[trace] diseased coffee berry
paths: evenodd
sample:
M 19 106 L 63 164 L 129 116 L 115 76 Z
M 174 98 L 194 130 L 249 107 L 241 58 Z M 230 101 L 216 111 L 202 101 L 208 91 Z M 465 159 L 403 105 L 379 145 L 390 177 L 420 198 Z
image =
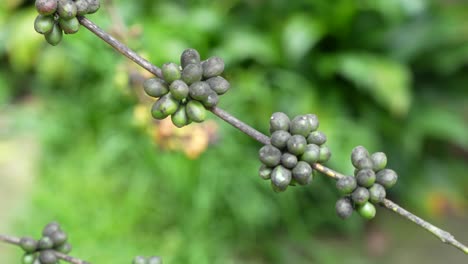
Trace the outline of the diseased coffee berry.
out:
M 272 133 L 275 131 L 280 130 L 289 131 L 290 120 L 288 116 L 285 114 L 281 112 L 277 112 L 273 113 L 270 119 L 270 133 Z
M 387 158 L 385 153 L 381 152 L 376 152 L 371 155 L 371 159 L 373 163 L 373 170 L 375 171 L 379 171 L 385 168 L 387 164 Z
M 288 140 L 291 136 L 289 132 L 282 130 L 277 130 L 272 133 L 270 141 L 272 145 L 280 149 L 284 149 L 287 145 L 287 142 Z
M 381 185 L 377 183 L 370 187 L 369 190 L 369 200 L 373 203 L 379 203 L 383 202 L 386 196 L 386 192 L 385 188 Z
M 160 97 L 168 93 L 169 92 L 169 88 L 166 82 L 163 80 L 159 78 L 155 77 L 155 78 L 146 79 L 143 84 L 144 91 L 150 96 L 155 97 Z
M 54 221 L 49 223 L 43 228 L 42 233 L 43 236 L 49 236 L 49 237 L 55 232 L 61 230 L 60 224 L 57 222 Z
M 87 0 L 88 4 L 87 12 L 88 14 L 92 14 L 98 11 L 100 7 L 100 3 L 99 0 Z
M 208 59 L 202 63 L 203 73 L 203 77 L 208 79 L 209 78 L 215 77 L 221 75 L 224 70 L 225 65 L 223 60 L 220 58 L 215 56 Z
M 60 18 L 59 20 L 59 24 L 61 28 L 65 34 L 72 34 L 77 33 L 80 27 L 80 24 L 77 18 L 75 17 L 68 19 Z
M 281 151 L 273 146 L 271 145 L 264 145 L 259 151 L 259 155 L 260 161 L 264 164 L 269 167 L 273 167 L 278 165 L 280 163 L 281 159 Z
M 40 260 L 42 264 L 56 264 L 57 260 L 58 260 L 54 252 L 55 251 L 49 250 L 44 250 L 40 252 L 39 256 L 39 260 Z
M 34 25 L 34 27 L 35 31 L 41 34 L 44 34 L 49 32 L 52 30 L 55 23 L 54 18 L 51 16 L 38 15 L 35 20 Z
M 22 264 L 34 264 L 34 262 L 36 259 L 36 255 L 34 254 L 25 254 L 22 259 Z
M 307 142 L 310 144 L 314 144 L 319 145 L 319 146 L 323 144 L 327 141 L 327 137 L 326 136 L 323 132 L 319 131 L 314 131 L 310 133 L 307 138 Z
M 52 249 L 54 245 L 52 240 L 51 238 L 47 236 L 43 236 L 38 242 L 38 248 L 42 250 L 45 249 Z
M 206 81 L 209 85 L 211 89 L 217 93 L 219 95 L 221 95 L 227 92 L 230 88 L 230 83 L 222 77 L 221 76 L 218 76 L 207 79 Z
M 358 162 L 357 160 L 357 164 L 356 168 L 361 170 L 364 169 L 371 169 L 373 168 L 373 164 L 372 160 L 368 157 L 363 157 L 365 158 L 361 158 Z
M 132 264 L 148 264 L 147 259 L 145 257 L 141 256 L 136 256 L 133 260 Z
M 271 182 L 277 187 L 281 190 L 285 190 L 290 183 L 291 181 L 292 175 L 291 171 L 280 165 L 277 165 L 273 170 L 271 174 Z
M 299 161 L 295 167 L 293 168 L 292 173 L 293 178 L 297 183 L 301 185 L 305 185 L 309 184 L 312 180 L 312 167 L 307 163 L 303 161 Z
M 202 67 L 200 64 L 189 64 L 184 68 L 183 68 L 181 77 L 183 81 L 187 83 L 189 85 L 196 82 L 201 81 L 203 72 Z
M 373 185 L 375 183 L 376 177 L 375 172 L 371 169 L 362 169 L 357 173 L 356 178 L 358 185 L 365 187 L 369 187 Z
M 174 63 L 165 63 L 167 64 L 163 64 L 161 68 L 164 79 L 167 83 L 171 83 L 176 80 L 179 80 L 181 77 L 181 72 L 178 65 Z
M 281 157 L 281 164 L 286 168 L 291 169 L 295 167 L 298 162 L 297 156 L 294 155 L 289 153 L 283 153 Z
M 60 17 L 64 19 L 70 19 L 76 16 L 77 12 L 77 8 L 75 4 L 72 0 L 58 0 L 58 2 L 57 11 Z
M 201 101 L 205 100 L 208 96 L 210 92 L 211 91 L 212 91 L 207 83 L 203 81 L 197 81 L 190 85 L 189 89 L 189 93 L 190 97 L 196 100 Z
M 75 0 L 75 4 L 77 9 L 77 15 L 86 15 L 88 12 L 88 0 Z
M 180 80 L 176 80 L 172 82 L 169 87 L 170 92 L 175 99 L 180 100 L 186 99 L 189 93 L 189 89 L 188 85 L 184 82 Z
M 340 178 L 336 183 L 336 186 L 340 193 L 345 194 L 349 194 L 353 192 L 357 187 L 357 183 L 355 178 L 350 176 Z
M 297 116 L 291 120 L 290 125 L 290 133 L 293 135 L 302 135 L 303 137 L 307 137 L 312 131 L 313 128 L 308 116 L 304 115 L 299 115 L 301 116 Z
M 185 68 L 187 65 L 192 64 L 199 64 L 200 62 L 200 55 L 197 50 L 193 49 L 185 49 L 181 56 L 181 64 L 182 68 Z
M 361 187 L 357 187 L 353 192 L 351 195 L 351 197 L 355 204 L 360 205 L 361 205 L 367 202 L 369 198 L 369 192 L 367 188 Z
M 376 182 L 380 184 L 386 188 L 390 188 L 396 184 L 398 177 L 395 171 L 394 171 L 390 169 L 384 169 L 377 172 L 376 177 Z
M 212 108 L 217 105 L 219 101 L 219 97 L 217 93 L 210 89 L 207 96 L 206 97 L 202 102 L 205 107 L 209 109 Z
M 50 44 L 54 46 L 58 45 L 61 41 L 63 36 L 63 33 L 58 23 L 54 23 L 54 25 L 51 31 L 47 33 L 44 34 L 46 41 Z
M 34 239 L 30 237 L 22 237 L 20 240 L 20 245 L 23 250 L 28 253 L 32 253 L 36 251 L 38 246 L 38 242 Z
M 72 251 L 72 247 L 71 244 L 66 242 L 66 243 L 63 244 L 57 247 L 55 247 L 55 251 L 56 250 L 59 252 L 66 254 L 70 253 Z
M 153 256 L 149 258 L 148 259 L 148 263 L 146 264 L 162 264 L 163 262 L 162 263 L 162 258 L 158 256 Z
M 331 155 L 331 152 L 328 146 L 324 145 L 323 145 L 321 146 L 320 147 L 319 161 L 320 163 L 324 163 L 326 162 L 330 159 Z
M 36 0 L 35 2 L 35 6 L 38 12 L 42 15 L 51 15 L 57 10 L 57 6 L 58 4 L 57 0 Z
M 171 119 L 174 125 L 179 128 L 183 127 L 189 124 L 189 120 L 187 115 L 186 112 L 186 108 L 184 105 L 180 105 L 178 109 L 175 113 L 171 115 Z
M 319 122 L 318 117 L 314 114 L 306 114 L 306 116 L 308 119 L 310 123 L 312 130 L 313 131 L 317 130 L 317 129 L 319 126 Z
M 356 169 L 358 166 L 358 161 L 362 159 L 363 158 L 367 158 L 369 157 L 369 153 L 366 148 L 365 148 L 362 146 L 357 146 L 352 150 L 351 159 L 353 165 Z
M 264 164 L 263 163 L 259 169 L 259 175 L 261 179 L 267 180 L 271 178 L 271 174 L 273 170 L 272 168 L 268 167 Z
M 301 157 L 301 160 L 306 162 L 310 164 L 311 165 L 314 163 L 318 162 L 320 157 L 320 147 L 314 144 L 307 144 L 304 152 Z
M 158 99 L 159 100 L 155 103 L 158 104 L 159 109 L 163 115 L 167 116 L 171 115 L 177 111 L 179 104 L 179 102 L 174 98 L 173 98 L 171 94 L 167 94 Z
M 307 143 L 306 139 L 301 135 L 294 135 L 290 137 L 287 142 L 287 148 L 289 152 L 295 155 L 302 155 L 306 149 Z
M 66 242 L 68 237 L 67 237 L 66 233 L 60 230 L 53 232 L 50 237 L 52 240 L 54 244 L 54 247 L 60 246 L 64 244 Z
M 353 211 L 353 207 L 352 203 L 350 199 L 346 197 L 339 199 L 336 203 L 336 207 L 335 205 L 337 215 L 341 218 L 343 219 L 347 219 L 348 218 L 352 215 Z
M 205 120 L 206 116 L 206 110 L 203 105 L 198 101 L 192 100 L 188 102 L 186 106 L 186 113 L 189 120 L 196 122 L 202 122 Z
M 376 212 L 376 208 L 375 207 L 372 203 L 368 202 L 365 203 L 357 206 L 357 210 L 360 215 L 364 218 L 369 220 L 375 217 Z

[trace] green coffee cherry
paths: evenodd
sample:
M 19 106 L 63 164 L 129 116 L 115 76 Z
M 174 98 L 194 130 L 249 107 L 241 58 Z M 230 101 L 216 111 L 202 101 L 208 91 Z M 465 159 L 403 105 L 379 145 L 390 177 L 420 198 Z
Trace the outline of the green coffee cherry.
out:
M 321 147 L 320 145 L 319 161 L 320 163 L 324 163 L 328 161 L 330 158 L 332 154 L 331 155 L 331 151 L 328 146 L 324 145 L 322 145 Z
M 271 174 L 273 170 L 273 169 L 266 166 L 267 165 L 262 164 L 259 169 L 259 175 L 261 179 L 267 180 L 271 178 Z
M 168 116 L 174 114 L 177 110 L 179 106 L 179 102 L 174 98 L 173 98 L 171 94 L 167 94 L 158 99 L 157 104 L 159 101 L 159 109 L 163 115 Z
M 44 250 L 40 252 L 39 256 L 39 260 L 40 260 L 42 264 L 56 264 L 56 263 L 58 260 L 54 252 L 55 251 L 49 250 Z
M 281 164 L 286 168 L 291 169 L 295 167 L 298 162 L 297 156 L 294 155 L 286 152 L 287 153 L 282 154 L 281 159 Z
M 394 171 L 390 169 L 384 169 L 377 172 L 376 177 L 376 182 L 380 184 L 386 188 L 391 188 L 397 181 L 398 177 L 395 171 Z
M 367 202 L 369 198 L 369 190 L 363 187 L 357 187 L 353 192 L 351 195 L 351 197 L 355 204 L 360 205 L 361 205 Z
M 64 19 L 70 19 L 76 16 L 77 12 L 77 8 L 75 4 L 72 0 L 58 0 L 58 2 L 57 11 L 60 17 Z
M 55 0 L 36 0 L 35 2 L 35 6 L 38 12 L 42 15 L 51 15 L 57 10 L 58 2 Z
M 188 102 L 186 106 L 186 113 L 189 120 L 196 122 L 202 122 L 205 120 L 206 116 L 206 110 L 203 105 L 198 101 L 192 100 Z
M 370 194 L 369 200 L 373 203 L 379 203 L 383 202 L 386 196 L 386 192 L 385 188 L 381 185 L 377 183 L 370 187 L 369 190 L 369 196 Z
M 201 101 L 205 100 L 212 91 L 207 83 L 202 81 L 197 81 L 190 85 L 189 89 L 189 93 L 190 97 L 196 100 Z
M 271 145 L 264 145 L 259 151 L 259 155 L 260 161 L 264 164 L 269 167 L 273 167 L 278 165 L 280 163 L 281 159 L 281 151 L 275 147 Z
M 57 222 L 54 221 L 49 223 L 43 228 L 42 233 L 43 236 L 48 236 L 50 237 L 54 232 L 62 230 L 61 229 L 60 224 Z
M 336 183 L 336 186 L 340 193 L 345 194 L 349 194 L 353 192 L 357 187 L 357 183 L 355 178 L 350 176 L 340 178 Z
M 366 148 L 365 148 L 362 146 L 357 146 L 352 150 L 351 159 L 353 165 L 356 169 L 358 166 L 358 161 L 364 158 L 368 158 L 369 157 L 369 153 Z
M 38 242 L 34 239 L 30 237 L 22 237 L 20 240 L 20 245 L 23 250 L 27 253 L 32 253 L 36 251 L 38 246 Z
M 208 79 L 209 78 L 215 77 L 221 75 L 224 70 L 224 65 L 225 67 L 224 61 L 220 58 L 215 56 L 208 59 L 202 63 L 203 73 L 203 77 Z
M 291 136 L 289 132 L 282 130 L 277 130 L 272 133 L 270 141 L 272 145 L 278 148 L 279 149 L 283 149 L 287 146 L 287 142 L 288 140 Z
M 299 161 L 295 167 L 293 168 L 292 173 L 293 178 L 297 183 L 301 185 L 305 185 L 309 184 L 312 180 L 312 167 L 307 163 L 303 161 Z
M 270 119 L 270 133 L 272 133 L 275 131 L 280 130 L 289 131 L 290 120 L 288 116 L 285 114 L 281 112 L 277 112 L 273 113 Z
M 314 114 L 306 114 L 306 116 L 308 119 L 310 123 L 312 130 L 313 131 L 317 130 L 319 126 L 319 122 L 318 117 Z
M 200 64 L 188 64 L 182 71 L 181 77 L 183 81 L 190 85 L 196 82 L 201 81 L 203 72 L 202 67 Z
M 181 64 L 182 68 L 185 68 L 187 65 L 192 64 L 200 64 L 200 55 L 197 50 L 193 49 L 185 49 L 181 56 Z
M 67 19 L 60 18 L 59 20 L 59 24 L 61 28 L 65 34 L 72 34 L 77 33 L 80 27 L 80 24 L 77 18 L 75 17 L 72 18 L 67 20 Z
M 370 187 L 374 184 L 376 180 L 376 176 L 374 171 L 371 169 L 362 169 L 357 173 L 356 178 L 358 185 L 364 187 Z
M 217 93 L 219 95 L 221 95 L 227 92 L 230 88 L 230 83 L 222 77 L 221 76 L 218 76 L 207 79 L 206 81 L 209 85 L 211 89 Z
M 374 205 L 369 202 L 367 202 L 365 203 L 357 206 L 357 210 L 360 215 L 364 218 L 369 220 L 375 217 L 376 211 L 376 209 Z
M 163 64 L 161 68 L 164 79 L 167 83 L 171 83 L 176 80 L 179 80 L 181 77 L 181 72 L 178 65 L 174 63 L 165 63 L 167 64 Z
M 169 92 L 169 88 L 166 82 L 163 80 L 159 78 L 155 77 L 155 78 L 146 79 L 143 84 L 144 91 L 150 96 L 153 97 L 160 97 L 168 93 Z
M 53 232 L 50 237 L 53 242 L 55 248 L 56 247 L 63 245 L 66 242 L 68 237 L 67 237 L 66 233 L 60 230 Z
M 320 147 L 314 144 L 307 144 L 304 152 L 301 157 L 301 160 L 306 162 L 310 164 L 311 165 L 314 163 L 318 162 L 320 157 Z
M 53 29 L 55 22 L 53 17 L 51 16 L 38 15 L 35 20 L 34 23 L 34 27 L 35 31 L 41 34 L 44 34 L 49 32 Z
M 291 171 L 287 169 L 280 165 L 277 165 L 273 170 L 271 174 L 271 182 L 277 187 L 281 190 L 285 190 L 290 183 L 291 181 L 292 175 Z
M 100 7 L 100 3 L 99 0 L 87 0 L 88 4 L 87 12 L 88 14 L 92 14 L 98 11 Z
M 352 215 L 353 211 L 353 206 L 351 201 L 349 198 L 345 197 L 340 199 L 336 202 L 336 207 L 335 205 L 337 215 L 341 218 L 343 219 L 347 219 L 348 218 Z
M 70 253 L 72 251 L 72 247 L 71 244 L 66 242 L 66 243 L 63 244 L 57 247 L 54 248 L 59 252 L 66 254 Z
M 79 16 L 86 15 L 88 12 L 88 1 L 86 0 L 75 0 L 75 4 L 77 9 L 77 15 L 81 15 Z
M 319 146 L 323 144 L 327 141 L 327 137 L 326 136 L 323 132 L 319 131 L 314 131 L 310 133 L 307 138 L 307 142 L 310 144 L 314 144 Z
M 306 149 L 307 143 L 306 139 L 301 135 L 294 135 L 290 137 L 287 142 L 287 148 L 289 152 L 295 155 L 302 155 Z
M 36 255 L 34 254 L 25 254 L 22 259 L 22 264 L 34 264 L 35 258 L 36 260 Z
M 375 171 L 379 171 L 385 168 L 387 164 L 387 158 L 385 153 L 381 152 L 376 152 L 371 155 L 371 159 L 373 164 L 373 170 Z
M 174 125 L 179 128 L 183 127 L 189 124 L 189 121 L 188 117 L 186 113 L 186 108 L 184 105 L 180 105 L 178 110 L 173 114 L 172 113 L 171 119 Z
M 180 80 L 174 80 L 169 87 L 170 92 L 175 99 L 180 100 L 186 99 L 189 93 L 189 89 L 188 85 L 184 82 Z
M 162 103 L 159 98 L 152 106 L 151 113 L 152 117 L 158 120 L 161 120 L 167 117 L 168 115 L 162 112 L 161 107 L 161 103 Z
M 290 133 L 293 135 L 301 135 L 305 137 L 306 137 L 311 133 L 313 128 L 311 123 L 309 117 L 305 115 L 301 115 L 294 118 L 293 118 L 290 124 Z
M 141 256 L 136 256 L 133 260 L 132 264 L 148 264 L 147 259 L 145 257 Z
M 149 258 L 148 259 L 148 263 L 146 264 L 162 264 L 163 262 L 162 263 L 162 258 L 158 256 L 153 256 Z
M 373 167 L 373 163 L 370 157 L 364 157 L 357 161 L 357 165 L 356 168 L 361 170 L 364 169 L 372 169 Z
M 210 89 L 207 96 L 202 102 L 205 107 L 209 109 L 212 108 L 217 105 L 219 101 L 219 97 L 217 93 Z
M 57 23 L 54 23 L 54 25 L 51 31 L 49 32 L 44 34 L 46 41 L 50 44 L 54 46 L 58 45 L 61 41 L 63 36 L 63 33 L 60 27 Z
M 38 248 L 42 250 L 47 249 L 52 249 L 54 245 L 53 242 L 51 238 L 47 236 L 43 236 L 38 242 Z

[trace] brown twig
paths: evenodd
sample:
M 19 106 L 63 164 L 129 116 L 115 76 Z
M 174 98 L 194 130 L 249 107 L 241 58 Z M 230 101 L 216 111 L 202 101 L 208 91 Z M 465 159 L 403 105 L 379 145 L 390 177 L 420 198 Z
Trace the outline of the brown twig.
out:
M 91 21 L 84 17 L 79 17 L 80 23 L 89 30 L 114 48 L 120 53 L 126 56 L 150 72 L 159 77 L 163 77 L 160 69 L 141 57 L 126 46 L 105 32 Z M 389 200 L 385 200 L 383 204 L 385 207 L 427 230 L 442 241 L 459 249 L 466 254 L 468 254 L 468 247 L 458 241 L 449 233 L 440 229 L 411 213 Z M 234 117 L 224 110 L 218 107 L 214 107 L 211 111 L 217 116 L 254 139 L 263 144 L 269 144 L 269 137 L 265 135 Z M 338 179 L 346 176 L 342 174 L 317 163 L 313 165 L 313 168 L 331 178 Z

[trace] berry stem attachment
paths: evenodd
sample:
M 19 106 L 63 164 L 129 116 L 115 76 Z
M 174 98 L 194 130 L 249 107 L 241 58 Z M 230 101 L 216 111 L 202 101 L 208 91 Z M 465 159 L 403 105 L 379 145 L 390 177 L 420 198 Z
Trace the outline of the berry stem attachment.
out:
M 119 52 L 158 77 L 163 78 L 161 69 L 152 64 L 140 56 L 125 45 L 104 31 L 92 22 L 83 16 L 79 16 L 78 19 L 81 24 L 104 41 L 114 48 Z M 390 210 L 411 221 L 425 229 L 437 237 L 443 242 L 453 246 L 459 249 L 466 254 L 468 254 L 468 247 L 458 241 L 449 233 L 437 227 L 409 212 L 391 201 L 386 199 L 383 203 L 384 206 Z M 244 123 L 227 112 L 217 107 L 212 107 L 211 112 L 220 118 L 254 139 L 263 144 L 266 145 L 270 143 L 270 138 L 257 130 Z M 336 180 L 346 176 L 320 164 L 316 163 L 313 164 L 313 168 L 327 176 Z M 85 262 L 76 262 L 82 264 Z
M 57 258 L 72 264 L 91 264 L 91 263 L 74 257 L 55 251 L 54 252 Z M 20 238 L 6 235 L 0 234 L 0 241 L 20 247 Z

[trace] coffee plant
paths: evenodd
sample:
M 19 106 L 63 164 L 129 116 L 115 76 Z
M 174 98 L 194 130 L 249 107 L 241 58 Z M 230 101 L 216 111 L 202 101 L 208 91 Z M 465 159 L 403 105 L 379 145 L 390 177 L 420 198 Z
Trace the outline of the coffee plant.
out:
M 269 119 L 270 129 L 270 136 L 265 135 L 231 115 L 217 106 L 220 99 L 230 88 L 230 83 L 223 76 L 225 65 L 223 59 L 214 56 L 203 60 L 196 49 L 186 49 L 181 53 L 180 64 L 169 62 L 164 64 L 159 68 L 143 58 L 97 26 L 84 16 L 97 12 L 100 6 L 99 0 L 36 0 L 35 4 L 38 14 L 33 24 L 36 31 L 44 36 L 46 41 L 53 46 L 60 44 L 64 34 L 74 34 L 82 26 L 153 75 L 144 81 L 143 86 L 144 91 L 149 97 L 157 98 L 150 111 L 153 118 L 160 120 L 170 117 L 173 124 L 179 128 L 189 125 L 193 122 L 204 122 L 208 111 L 262 144 L 259 150 L 259 177 L 269 183 L 274 192 L 294 191 L 295 187 L 311 185 L 319 173 L 336 180 L 336 187 L 343 196 L 335 204 L 336 213 L 339 218 L 348 219 L 355 210 L 363 218 L 369 220 L 375 217 L 378 206 L 386 208 L 423 228 L 444 242 L 468 254 L 468 247 L 458 241 L 449 233 L 433 225 L 413 214 L 386 198 L 388 190 L 397 183 L 398 176 L 395 171 L 387 167 L 387 155 L 382 152 L 371 153 L 363 146 L 356 146 L 350 154 L 350 160 L 355 169 L 353 175 L 342 174 L 324 165 L 332 156 L 331 150 L 327 145 L 327 137 L 319 128 L 319 120 L 316 114 L 308 113 L 290 118 L 286 113 L 274 112 Z M 50 222 L 43 229 L 40 238 L 0 235 L 0 241 L 16 245 L 24 251 L 21 264 L 54 264 L 63 261 L 75 264 L 90 263 L 69 255 L 72 250 L 67 234 L 57 222 Z M 133 260 L 132 264 L 162 264 L 162 259 L 157 256 L 136 256 Z

